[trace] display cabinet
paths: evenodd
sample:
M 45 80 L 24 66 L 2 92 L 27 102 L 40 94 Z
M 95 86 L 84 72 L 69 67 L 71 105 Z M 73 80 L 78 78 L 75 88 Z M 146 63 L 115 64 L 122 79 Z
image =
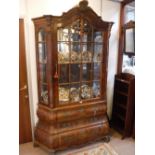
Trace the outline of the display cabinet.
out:
M 81 145 L 90 142 L 101 139 L 108 135 L 109 131 L 109 123 L 107 117 L 107 105 L 106 92 L 107 76 L 108 50 L 110 31 L 113 23 L 103 21 L 88 5 L 87 1 L 83 0 L 78 5 L 62 15 L 63 16 L 57 16 L 47 15 L 33 19 L 35 31 L 37 66 L 38 88 L 38 95 L 39 99 L 37 114 L 39 119 L 35 129 L 35 143 L 45 148 L 50 152 L 53 152 L 73 146 Z

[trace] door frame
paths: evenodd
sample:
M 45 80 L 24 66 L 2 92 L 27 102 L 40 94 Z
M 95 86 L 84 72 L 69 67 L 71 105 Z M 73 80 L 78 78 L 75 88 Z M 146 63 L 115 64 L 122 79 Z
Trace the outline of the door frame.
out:
M 31 126 L 32 132 L 31 130 L 32 134 L 32 140 L 34 143 L 34 129 L 35 125 L 34 114 L 34 109 L 33 100 L 32 87 L 31 80 L 32 82 L 31 78 L 30 69 L 30 64 L 29 66 L 30 62 L 28 48 L 28 29 L 27 24 L 26 20 L 27 21 L 26 17 L 19 17 L 19 20 L 23 20 L 24 31 L 25 45 L 25 54 L 26 64 L 27 76 L 28 92 L 29 100 L 30 116 Z

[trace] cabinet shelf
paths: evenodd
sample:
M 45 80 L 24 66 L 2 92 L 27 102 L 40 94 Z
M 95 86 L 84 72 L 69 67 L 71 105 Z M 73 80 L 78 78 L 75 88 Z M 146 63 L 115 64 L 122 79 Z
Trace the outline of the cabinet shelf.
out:
M 128 96 L 128 93 L 125 93 L 121 91 L 117 90 L 116 89 L 116 93 L 117 93 L 121 95 Z
M 47 61 L 39 61 L 39 65 L 40 64 L 46 65 L 47 63 Z
M 84 42 L 82 41 L 60 41 L 59 39 L 58 43 L 66 43 L 71 44 L 75 43 L 84 44 L 84 45 L 87 44 L 94 44 L 103 45 L 103 42 L 99 42 L 89 41 Z
M 81 83 L 87 83 L 100 82 L 100 80 L 91 80 L 87 81 L 83 81 L 79 82 L 81 81 L 77 82 L 70 82 L 62 83 L 60 82 L 59 84 L 60 86 L 65 85 L 80 84 Z
M 128 84 L 128 86 L 130 82 L 126 80 L 118 78 L 116 78 L 116 80 L 121 82 L 124 83 Z
M 49 85 L 45 82 L 40 81 L 41 86 L 42 85 L 47 85 L 45 86 Z
M 37 43 L 41 44 L 40 43 L 42 44 L 43 42 L 43 44 L 47 42 L 45 41 L 38 41 Z
M 78 62 L 62 62 L 64 63 L 58 62 L 59 65 L 72 64 L 87 64 L 98 63 L 102 63 L 102 61 L 82 61 Z
M 120 114 L 115 112 L 114 111 L 113 116 L 118 118 L 122 121 L 124 122 L 125 120 L 124 116 L 123 116 Z
M 125 110 L 128 108 L 126 107 L 125 104 L 116 103 L 117 106 Z

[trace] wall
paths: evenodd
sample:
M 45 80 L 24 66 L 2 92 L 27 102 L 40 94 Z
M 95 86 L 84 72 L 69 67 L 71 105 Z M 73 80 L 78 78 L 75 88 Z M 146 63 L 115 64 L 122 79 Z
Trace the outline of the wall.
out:
M 34 31 L 34 26 L 31 19 L 35 17 L 38 17 L 46 14 L 59 15 L 68 10 L 74 6 L 77 5 L 80 0 L 69 0 L 65 1 L 59 0 L 20 0 L 20 9 L 19 16 L 24 18 L 25 24 L 25 33 L 26 47 L 27 61 L 29 92 L 30 103 L 32 122 L 32 127 L 37 122 L 37 118 L 36 113 L 38 99 L 37 101 L 37 87 L 36 66 L 35 48 Z M 113 89 L 114 75 L 116 72 L 117 63 L 118 43 L 118 28 L 120 9 L 120 4 L 118 3 L 113 2 L 105 0 L 89 0 L 89 6 L 92 7 L 97 14 L 102 16 L 103 19 L 109 21 L 114 21 L 115 23 L 112 29 L 111 38 L 110 36 L 109 57 L 108 78 L 108 85 L 107 83 L 108 92 L 107 90 L 108 96 L 108 112 L 109 116 L 111 115 L 112 101 L 113 93 Z
M 117 69 L 118 51 L 119 34 L 119 30 L 120 12 L 120 3 L 118 3 L 106 0 L 102 0 L 102 19 L 109 21 L 113 21 L 114 23 L 113 27 L 112 28 L 111 35 L 109 43 L 109 53 L 108 70 L 107 88 L 107 99 L 108 105 L 107 103 L 108 109 L 108 114 L 111 119 L 112 108 L 113 96 L 114 78 L 115 73 L 116 75 Z

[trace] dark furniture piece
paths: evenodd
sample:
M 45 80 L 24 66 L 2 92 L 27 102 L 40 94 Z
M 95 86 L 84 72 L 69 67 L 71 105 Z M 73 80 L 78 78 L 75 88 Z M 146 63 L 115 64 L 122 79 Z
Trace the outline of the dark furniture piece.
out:
M 77 6 L 60 16 L 47 15 L 33 19 L 35 31 L 37 66 L 38 88 L 39 103 L 37 113 L 39 119 L 35 129 L 35 140 L 34 145 L 38 144 L 47 150 L 52 154 L 56 151 L 84 144 L 101 139 L 105 139 L 109 132 L 109 124 L 107 116 L 107 102 L 106 93 L 107 75 L 108 51 L 110 32 L 113 23 L 104 21 L 88 6 L 88 2 L 84 0 Z
M 135 76 L 127 73 L 121 73 L 115 76 L 114 95 L 113 104 L 112 121 L 112 127 L 114 128 L 122 134 L 122 138 L 124 138 L 131 135 L 133 131 L 134 122 L 134 118 L 135 96 Z

